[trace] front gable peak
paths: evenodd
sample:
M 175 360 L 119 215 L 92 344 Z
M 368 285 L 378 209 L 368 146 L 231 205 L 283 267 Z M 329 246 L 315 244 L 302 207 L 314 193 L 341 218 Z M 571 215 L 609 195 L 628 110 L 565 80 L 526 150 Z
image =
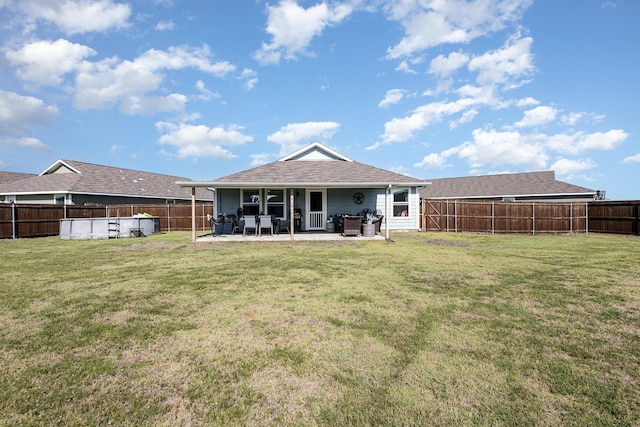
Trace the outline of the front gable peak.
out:
M 352 160 L 334 150 L 329 148 L 318 142 L 314 142 L 280 159 L 279 161 L 343 161 L 352 162 Z
M 82 173 L 78 170 L 63 160 L 58 160 L 39 174 L 41 176 L 50 174 L 71 173 Z

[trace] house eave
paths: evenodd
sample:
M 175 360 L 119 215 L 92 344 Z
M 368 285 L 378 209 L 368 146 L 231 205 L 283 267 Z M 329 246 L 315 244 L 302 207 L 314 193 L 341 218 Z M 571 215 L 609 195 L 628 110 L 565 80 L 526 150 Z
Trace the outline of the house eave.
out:
M 344 182 L 340 183 L 332 182 L 226 182 L 216 181 L 204 182 L 182 181 L 178 181 L 175 183 L 181 187 L 205 187 L 227 189 L 236 188 L 234 189 L 249 188 L 375 188 L 400 187 L 424 187 L 430 184 L 430 182 L 417 181 L 409 182 Z

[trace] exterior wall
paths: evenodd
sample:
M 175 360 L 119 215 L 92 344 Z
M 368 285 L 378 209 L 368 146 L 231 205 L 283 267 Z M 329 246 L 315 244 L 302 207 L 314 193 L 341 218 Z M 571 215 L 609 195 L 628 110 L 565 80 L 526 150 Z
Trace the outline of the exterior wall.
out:
M 327 213 L 329 216 L 336 215 L 359 215 L 363 210 L 367 209 L 374 212 L 378 207 L 377 198 L 379 194 L 384 195 L 384 189 L 359 189 L 339 188 L 337 189 L 327 189 L 327 196 L 328 200 Z M 354 203 L 353 196 L 357 192 L 361 192 L 364 196 L 364 202 L 361 204 Z
M 336 215 L 359 215 L 366 209 L 373 212 L 378 211 L 388 218 L 388 225 L 390 230 L 419 230 L 419 197 L 416 188 L 409 188 L 408 217 L 393 217 L 393 195 L 388 196 L 388 204 L 385 210 L 385 189 L 381 188 L 358 189 L 346 188 L 327 188 L 327 218 Z M 238 208 L 241 204 L 240 189 L 218 189 L 216 193 L 216 208 L 215 215 L 224 214 L 236 214 Z M 305 218 L 305 201 L 306 189 L 300 188 L 294 188 L 294 208 L 301 208 Z M 354 203 L 353 194 L 360 191 L 365 196 L 363 204 Z M 285 210 L 286 214 L 284 219 L 288 219 L 289 205 L 289 188 L 286 192 Z M 307 230 L 304 219 L 302 223 L 302 230 Z
M 222 214 L 236 215 L 237 211 L 241 204 L 240 195 L 240 189 L 218 189 L 216 192 L 216 204 L 215 202 L 216 209 L 214 209 L 214 216 Z
M 15 201 L 15 203 L 26 204 L 49 204 L 53 205 L 58 204 L 62 205 L 64 200 L 64 195 L 55 195 L 60 199 L 56 204 L 56 199 L 53 194 L 44 194 L 40 195 L 22 195 L 10 196 L 8 195 L 4 197 L 4 201 L 8 202 L 11 200 Z
M 400 231 L 414 231 L 419 229 L 419 196 L 416 188 L 409 188 L 408 212 L 408 216 L 394 217 L 393 215 L 394 209 L 393 196 L 390 194 L 387 198 L 387 206 L 385 211 L 385 197 L 384 193 L 379 195 L 377 202 L 378 208 L 385 216 L 389 229 L 389 230 Z M 382 228 L 386 227 L 383 220 Z

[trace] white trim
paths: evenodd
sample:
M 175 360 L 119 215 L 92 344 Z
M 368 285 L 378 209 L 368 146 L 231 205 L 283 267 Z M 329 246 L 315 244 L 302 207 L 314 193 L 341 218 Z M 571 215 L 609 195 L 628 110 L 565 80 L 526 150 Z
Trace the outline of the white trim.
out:
M 81 172 L 67 163 L 63 160 L 59 159 L 38 175 L 40 176 L 52 173 L 53 171 L 58 169 L 60 166 L 64 166 L 73 172 L 76 173 L 80 174 Z
M 322 144 L 318 142 L 314 142 L 278 160 L 279 161 L 289 161 L 298 157 L 306 152 L 310 152 L 315 150 L 319 150 L 324 151 L 330 155 L 338 160 L 352 162 L 353 160 L 341 154 L 334 150 L 329 148 Z

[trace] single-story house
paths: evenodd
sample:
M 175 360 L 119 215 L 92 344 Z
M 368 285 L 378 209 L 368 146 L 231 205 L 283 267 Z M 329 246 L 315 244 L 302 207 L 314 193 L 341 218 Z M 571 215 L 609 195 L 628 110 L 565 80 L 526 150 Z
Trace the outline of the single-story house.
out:
M 344 215 L 361 215 L 371 212 L 383 216 L 381 227 L 388 234 L 389 230 L 419 230 L 419 192 L 428 182 L 357 162 L 318 142 L 314 142 L 274 162 L 206 182 L 177 182 L 181 187 L 192 188 L 193 193 L 198 188 L 212 188 L 215 192 L 214 210 L 216 214 L 236 214 L 240 208 L 243 215 L 265 214 L 274 216 L 286 224 L 294 224 L 294 218 L 300 218 L 299 231 L 326 231 L 333 218 Z M 192 234 L 195 241 L 195 220 Z M 292 234 L 295 227 L 289 227 Z
M 535 172 L 504 174 L 436 179 L 430 180 L 431 185 L 420 190 L 420 197 L 424 199 L 447 200 L 470 200 L 474 199 L 500 201 L 587 201 L 604 198 L 604 192 L 594 190 L 556 180 L 554 171 Z
M 27 174 L 1 173 L 8 179 L 0 181 L 0 202 L 10 202 L 30 204 L 52 204 L 67 205 L 100 204 L 149 204 L 188 203 L 193 199 L 189 189 L 176 185 L 176 181 L 185 181 L 189 179 L 179 177 L 68 160 L 58 160 L 37 175 Z M 203 202 L 213 202 L 213 193 L 205 188 L 199 188 L 196 194 L 196 200 Z

